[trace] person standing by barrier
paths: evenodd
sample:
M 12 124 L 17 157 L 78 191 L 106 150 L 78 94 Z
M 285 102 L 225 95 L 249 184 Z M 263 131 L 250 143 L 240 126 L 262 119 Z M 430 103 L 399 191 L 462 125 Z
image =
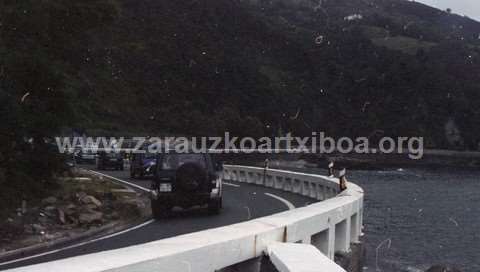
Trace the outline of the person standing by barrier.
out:
M 328 171 L 329 177 L 333 178 L 334 176 L 334 167 L 333 169 L 334 165 L 334 162 L 330 162 L 328 166 Z
M 342 192 L 347 189 L 346 173 L 346 169 L 345 168 L 341 170 L 339 174 L 339 184 L 340 192 Z
M 267 157 L 264 162 L 263 180 L 263 184 L 265 184 L 266 180 L 266 174 L 269 167 L 269 161 Z

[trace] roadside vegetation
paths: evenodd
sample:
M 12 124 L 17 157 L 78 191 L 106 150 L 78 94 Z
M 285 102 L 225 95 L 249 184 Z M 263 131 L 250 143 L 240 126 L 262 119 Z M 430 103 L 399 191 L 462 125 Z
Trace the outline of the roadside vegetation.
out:
M 93 175 L 86 171 L 79 170 L 71 177 L 65 177 L 57 179 L 57 187 L 49 192 L 47 197 L 39 200 L 35 199 L 23 200 L 19 208 L 7 214 L 7 219 L 0 223 L 0 257 L 3 250 L 7 252 L 13 250 L 60 240 L 64 238 L 73 239 L 88 233 L 92 235 L 97 232 L 113 231 L 117 228 L 127 226 L 149 216 L 150 212 L 148 208 L 148 198 L 109 180 Z M 109 228 L 101 228 L 105 226 Z
M 10 213 L 21 205 L 22 200 L 34 201 L 45 197 L 59 186 L 56 177 L 61 176 L 66 169 L 63 158 L 49 140 L 60 133 L 62 128 L 74 124 L 75 95 L 82 92 L 80 86 L 86 84 L 79 71 L 85 60 L 84 53 L 89 51 L 88 32 L 110 23 L 116 15 L 117 9 L 108 1 L 28 1 L 3 1 L 0 5 L 0 105 L 0 175 L 0 222 L 4 223 Z

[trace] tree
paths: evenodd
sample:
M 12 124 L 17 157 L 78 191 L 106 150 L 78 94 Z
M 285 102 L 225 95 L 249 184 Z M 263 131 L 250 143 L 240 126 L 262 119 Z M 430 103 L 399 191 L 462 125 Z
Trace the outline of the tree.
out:
M 49 141 L 62 127 L 70 124 L 73 120 L 72 102 L 71 98 L 77 90 L 73 87 L 76 80 L 75 65 L 81 62 L 81 57 L 88 49 L 86 45 L 87 31 L 111 22 L 116 17 L 117 9 L 113 2 L 108 0 L 96 1 L 63 1 L 59 0 L 45 1 L 25 0 L 27 1 L 2 1 L 0 9 L 0 102 L 2 106 L 0 112 L 0 183 L 0 206 L 6 208 L 10 205 L 17 205 L 22 199 L 41 196 L 47 187 L 53 184 L 52 176 L 62 170 L 62 159 Z

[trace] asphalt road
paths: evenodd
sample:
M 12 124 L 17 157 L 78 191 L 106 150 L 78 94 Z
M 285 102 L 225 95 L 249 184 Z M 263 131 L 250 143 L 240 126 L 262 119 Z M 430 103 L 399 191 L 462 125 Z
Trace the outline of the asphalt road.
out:
M 62 248 L 52 248 L 45 252 L 5 263 L 0 263 L 0 270 L 13 268 L 40 263 L 97 252 L 125 247 L 207 229 L 223 226 L 273 214 L 295 207 L 301 207 L 311 203 L 312 199 L 293 194 L 259 186 L 225 181 L 224 185 L 223 208 L 219 215 L 210 215 L 203 209 L 194 209 L 178 212 L 168 219 L 147 221 L 144 225 L 126 232 L 104 239 L 67 245 L 63 245 Z M 148 189 L 150 185 L 150 180 L 136 180 L 129 177 L 128 171 L 101 171 L 102 173 L 140 186 Z

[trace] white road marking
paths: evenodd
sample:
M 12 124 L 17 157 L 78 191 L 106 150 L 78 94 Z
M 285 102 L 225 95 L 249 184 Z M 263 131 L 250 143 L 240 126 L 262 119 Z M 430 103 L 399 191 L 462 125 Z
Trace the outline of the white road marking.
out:
M 240 185 L 235 184 L 226 182 L 222 182 L 222 184 L 229 186 L 236 187 L 240 187 Z
M 295 207 L 292 203 L 285 199 L 276 195 L 268 193 L 265 193 L 265 195 L 269 196 L 278 200 L 282 202 L 287 206 L 289 210 L 295 209 Z
M 143 227 L 155 222 L 155 221 L 156 220 L 152 219 L 150 220 L 145 222 L 141 224 L 125 230 L 105 236 L 83 242 L 62 248 L 42 253 L 26 257 L 13 260 L 1 263 L 0 262 L 0 266 L 5 265 L 36 258 L 39 257 L 51 254 L 78 247 L 96 242 L 114 237 Z
M 147 189 L 141 186 L 125 181 L 102 173 L 91 170 L 90 170 L 91 172 L 96 174 L 102 176 L 115 180 L 119 182 L 135 188 L 142 190 L 146 192 L 150 192 L 150 189 Z

